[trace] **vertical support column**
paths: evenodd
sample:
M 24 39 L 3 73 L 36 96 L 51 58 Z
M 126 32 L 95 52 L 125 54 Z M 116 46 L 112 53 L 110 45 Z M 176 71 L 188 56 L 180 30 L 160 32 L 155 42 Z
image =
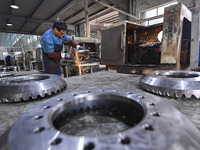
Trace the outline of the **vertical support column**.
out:
M 88 7 L 88 0 L 83 1 L 85 2 L 85 20 L 86 30 L 85 37 L 88 38 L 90 37 L 90 27 L 89 22 L 89 18 L 88 14 L 89 16 Z
M 132 16 L 133 14 L 133 0 L 129 0 L 129 12 Z M 135 18 L 129 17 L 129 21 L 134 21 L 134 19 Z
M 200 46 L 199 48 L 200 44 L 199 46 L 200 36 L 200 12 L 196 12 L 198 13 L 194 13 L 192 16 L 192 24 L 191 39 L 191 46 L 190 61 L 190 68 L 193 70 L 198 68 L 199 56 L 199 50 Z

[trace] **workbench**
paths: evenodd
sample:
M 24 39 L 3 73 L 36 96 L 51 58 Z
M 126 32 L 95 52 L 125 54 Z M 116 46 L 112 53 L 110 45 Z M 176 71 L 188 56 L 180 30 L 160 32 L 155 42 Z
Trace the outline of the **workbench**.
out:
M 78 75 L 82 75 L 84 74 L 84 70 L 86 70 L 90 72 L 88 73 L 93 73 L 94 71 L 94 69 L 98 69 L 100 64 L 99 62 L 83 63 L 84 64 L 79 63 L 81 64 L 76 64 L 68 62 L 64 63 L 63 61 L 61 64 L 62 70 L 63 68 L 63 73 L 64 77 L 69 77 L 69 73 L 74 69 L 78 70 Z

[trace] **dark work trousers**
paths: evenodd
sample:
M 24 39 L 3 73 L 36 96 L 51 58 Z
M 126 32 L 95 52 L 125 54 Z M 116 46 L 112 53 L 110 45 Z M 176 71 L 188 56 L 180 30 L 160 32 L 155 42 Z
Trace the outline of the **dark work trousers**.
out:
M 47 53 L 44 53 L 43 51 L 43 61 L 44 73 L 47 74 L 56 74 L 61 76 L 60 61 L 60 59 L 58 60 L 53 59 L 48 57 Z M 62 45 L 54 44 L 54 52 L 61 53 L 61 52 L 63 48 L 63 43 Z

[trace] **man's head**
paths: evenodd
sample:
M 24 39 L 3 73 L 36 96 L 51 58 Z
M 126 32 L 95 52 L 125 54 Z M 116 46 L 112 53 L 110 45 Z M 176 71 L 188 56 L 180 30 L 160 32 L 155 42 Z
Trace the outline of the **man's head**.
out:
M 60 20 L 56 20 L 53 25 L 53 32 L 56 36 L 60 38 L 60 37 L 64 36 L 65 32 L 66 34 L 67 27 L 64 21 Z

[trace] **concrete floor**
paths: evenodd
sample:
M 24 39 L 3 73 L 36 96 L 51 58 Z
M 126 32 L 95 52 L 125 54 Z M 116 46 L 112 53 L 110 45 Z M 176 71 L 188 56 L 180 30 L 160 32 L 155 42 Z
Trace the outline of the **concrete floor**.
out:
M 127 74 L 117 73 L 105 71 L 99 71 L 101 72 L 97 72 L 90 74 L 79 76 L 77 76 L 66 78 L 68 88 L 58 94 L 52 95 L 54 96 L 73 91 L 96 89 L 112 88 L 125 89 L 144 91 L 140 88 L 139 83 L 141 75 L 131 74 Z M 48 99 L 48 96 L 47 98 L 41 99 L 34 101 L 21 103 L 9 104 L 0 104 L 0 136 L 8 129 L 12 126 L 12 124 L 16 121 L 18 117 L 30 108 Z M 200 131 L 200 110 L 199 112 L 200 104 L 200 100 L 192 99 L 178 99 L 168 98 L 160 96 L 163 100 L 168 102 L 171 104 L 187 117 Z

